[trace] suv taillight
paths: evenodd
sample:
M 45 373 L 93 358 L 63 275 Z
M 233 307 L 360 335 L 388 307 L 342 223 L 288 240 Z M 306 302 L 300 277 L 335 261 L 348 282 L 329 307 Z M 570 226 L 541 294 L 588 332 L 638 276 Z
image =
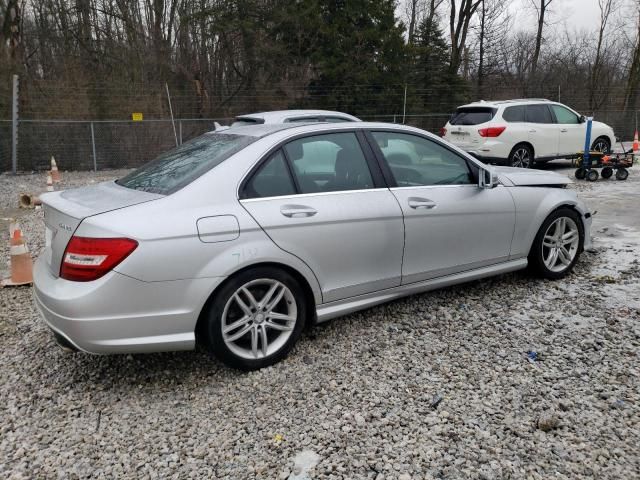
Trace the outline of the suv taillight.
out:
M 60 272 L 60 277 L 67 280 L 84 282 L 98 279 L 114 268 L 137 248 L 139 242 L 126 238 L 100 238 L 78 237 L 74 236 L 70 240 L 64 252 Z
M 500 126 L 496 127 L 490 127 L 477 130 L 481 137 L 497 137 L 501 135 L 505 130 L 507 126 Z
M 440 130 L 440 135 L 441 137 L 445 137 L 447 132 L 447 129 L 444 127 L 443 126 Z

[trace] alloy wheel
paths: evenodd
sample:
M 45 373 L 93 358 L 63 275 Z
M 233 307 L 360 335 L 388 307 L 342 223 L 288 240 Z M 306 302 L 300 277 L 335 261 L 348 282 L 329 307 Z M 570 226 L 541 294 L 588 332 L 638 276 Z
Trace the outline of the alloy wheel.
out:
M 604 153 L 608 153 L 609 149 L 609 145 L 608 144 L 605 140 L 599 139 L 593 145 L 593 150 L 596 151 Z
M 256 279 L 242 285 L 228 300 L 223 310 L 221 326 L 223 340 L 231 352 L 245 359 L 261 359 L 273 354 L 280 350 L 292 334 L 298 318 L 297 305 L 293 294 L 287 286 L 275 279 Z
M 579 230 L 577 224 L 572 218 L 566 217 L 559 217 L 550 225 L 545 233 L 542 244 L 542 256 L 546 268 L 553 272 L 561 272 L 567 269 L 572 263 L 575 258 L 578 251 L 580 236 Z
M 520 147 L 513 153 L 512 158 L 512 166 L 514 167 L 529 168 L 531 161 L 531 157 L 530 153 L 528 149 L 524 147 Z

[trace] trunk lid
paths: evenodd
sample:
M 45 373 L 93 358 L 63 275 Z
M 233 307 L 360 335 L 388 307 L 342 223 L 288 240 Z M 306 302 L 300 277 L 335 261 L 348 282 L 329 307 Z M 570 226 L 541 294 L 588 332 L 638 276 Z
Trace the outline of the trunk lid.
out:
M 85 218 L 95 215 L 162 198 L 164 195 L 135 190 L 123 187 L 112 181 L 60 192 L 45 193 L 41 197 L 45 222 L 45 249 L 43 253 L 46 263 L 53 275 L 58 276 L 64 252 L 69 241 L 80 224 Z

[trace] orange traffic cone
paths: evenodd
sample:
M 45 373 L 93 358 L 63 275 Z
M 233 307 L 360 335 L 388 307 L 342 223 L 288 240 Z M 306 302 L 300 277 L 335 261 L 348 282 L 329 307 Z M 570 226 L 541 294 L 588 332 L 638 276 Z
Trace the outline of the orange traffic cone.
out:
M 1 286 L 16 286 L 29 284 L 33 282 L 33 263 L 25 241 L 24 240 L 19 224 L 15 223 L 10 223 L 10 258 L 11 274 L 10 278 L 2 279 Z
M 58 169 L 56 161 L 54 157 L 52 155 L 51 160 L 51 174 L 53 182 L 58 183 L 61 181 L 61 175 Z
M 52 175 L 50 171 L 47 176 L 47 186 L 46 191 L 49 192 L 53 192 L 54 190 Z
M 633 149 L 633 153 L 634 155 L 640 153 L 640 145 L 638 137 L 638 130 L 636 129 L 634 133 Z

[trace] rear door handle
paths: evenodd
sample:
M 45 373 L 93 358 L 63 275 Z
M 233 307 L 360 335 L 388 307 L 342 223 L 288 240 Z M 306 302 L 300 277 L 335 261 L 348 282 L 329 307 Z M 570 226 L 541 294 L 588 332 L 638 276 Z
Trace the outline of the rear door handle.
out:
M 529 129 L 529 133 L 536 133 L 536 130 L 535 129 L 531 129 L 530 131 Z
M 431 209 L 435 208 L 437 204 L 429 199 L 416 197 L 412 197 L 408 199 L 408 204 L 410 208 L 415 209 Z
M 287 217 L 292 218 L 301 218 L 314 216 L 317 212 L 316 210 L 310 207 L 302 205 L 285 205 L 280 208 L 281 214 Z
M 560 132 L 566 133 L 568 131 L 565 127 L 565 129 L 561 129 Z

